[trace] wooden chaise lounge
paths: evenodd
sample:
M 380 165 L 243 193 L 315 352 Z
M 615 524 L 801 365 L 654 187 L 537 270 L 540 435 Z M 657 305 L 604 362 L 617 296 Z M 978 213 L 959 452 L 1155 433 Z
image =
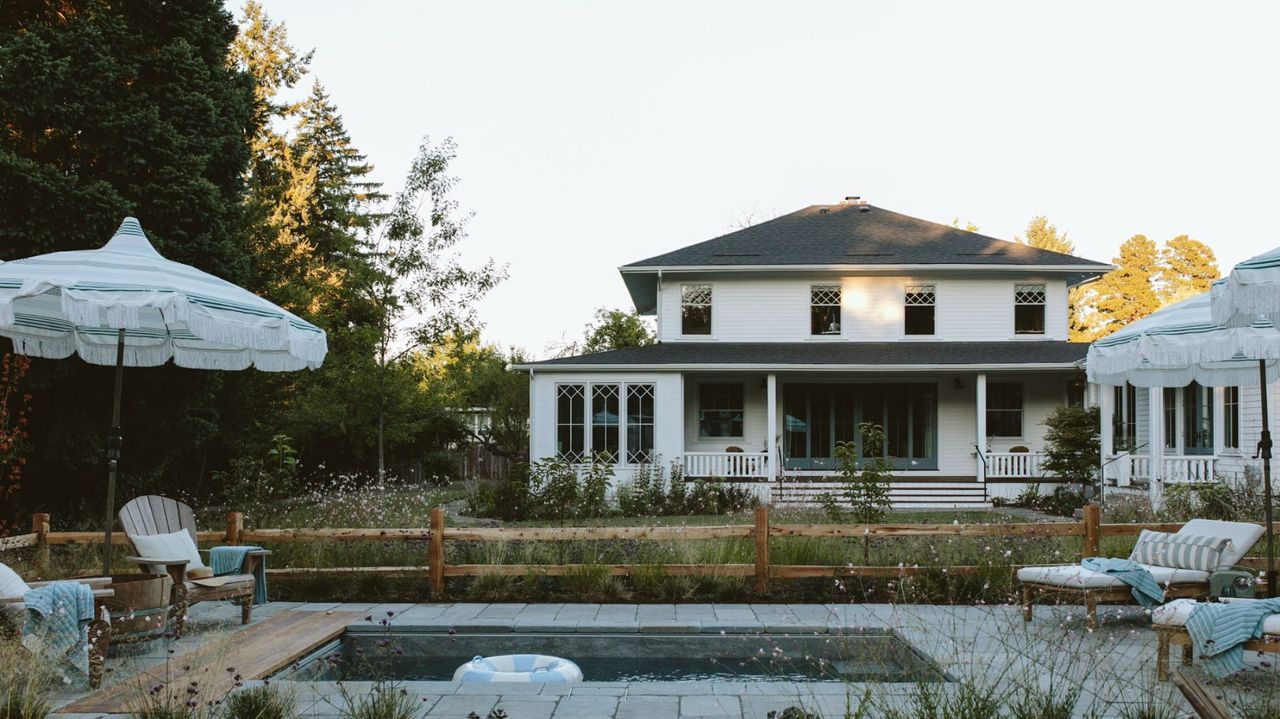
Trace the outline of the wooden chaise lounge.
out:
M 1193 641 L 1185 626 L 1196 604 L 1195 600 L 1181 599 L 1159 607 L 1153 613 L 1153 628 L 1157 636 L 1157 680 L 1168 681 L 1170 677 L 1170 661 L 1171 645 L 1181 646 L 1181 665 L 1190 666 L 1193 659 Z M 1263 637 L 1244 642 L 1241 646 L 1247 652 L 1280 653 L 1280 614 L 1272 614 L 1263 621 Z M 1223 599 L 1228 602 L 1241 600 Z
M 1118 579 L 1106 574 L 1085 569 L 1078 564 L 1029 567 L 1019 569 L 1017 576 L 1022 585 L 1022 604 L 1024 621 L 1031 621 L 1033 604 L 1050 599 L 1086 605 L 1087 626 L 1096 627 L 1096 608 L 1099 603 L 1130 604 L 1134 602 L 1130 588 Z M 1193 519 L 1185 524 L 1177 533 L 1200 536 L 1226 537 L 1232 542 L 1223 556 L 1217 570 L 1231 569 L 1248 552 L 1263 534 L 1263 528 L 1258 524 L 1215 520 Z M 1164 590 L 1166 599 L 1187 598 L 1207 598 L 1209 594 L 1209 572 L 1178 568 L 1143 565 Z

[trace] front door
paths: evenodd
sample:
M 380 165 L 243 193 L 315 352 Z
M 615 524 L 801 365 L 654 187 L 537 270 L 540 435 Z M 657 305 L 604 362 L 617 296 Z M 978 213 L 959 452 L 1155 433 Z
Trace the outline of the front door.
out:
M 784 421 L 784 447 L 787 470 L 836 470 L 835 447 L 838 442 L 849 442 L 855 445 L 860 457 L 865 455 L 857 429 L 859 423 L 872 422 L 883 427 L 886 439 L 882 452 L 898 470 L 937 470 L 937 388 L 935 383 L 860 384 L 812 383 L 786 383 L 783 387 Z

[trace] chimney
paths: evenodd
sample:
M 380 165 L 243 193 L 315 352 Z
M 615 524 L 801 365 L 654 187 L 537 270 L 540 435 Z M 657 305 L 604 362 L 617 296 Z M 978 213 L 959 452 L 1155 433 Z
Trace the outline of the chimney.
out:
M 860 212 L 867 212 L 870 208 L 868 202 L 859 196 L 846 196 L 844 199 L 843 204 L 847 205 L 856 206 Z

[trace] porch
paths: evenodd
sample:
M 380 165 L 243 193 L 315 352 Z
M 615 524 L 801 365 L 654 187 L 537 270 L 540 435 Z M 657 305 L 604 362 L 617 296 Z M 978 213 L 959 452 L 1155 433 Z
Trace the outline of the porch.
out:
M 779 473 L 772 471 L 769 452 L 685 452 L 681 464 L 685 476 L 690 478 L 767 481 L 778 477 Z M 1033 480 L 1053 478 L 1042 466 L 1047 456 L 1041 451 L 1013 452 L 988 452 L 983 453 L 981 464 L 985 467 L 981 477 L 988 480 Z M 781 475 L 795 477 L 826 477 L 833 475 L 833 470 L 784 470 Z M 1135 464 L 1142 458 L 1133 457 Z M 1144 478 L 1146 474 L 1131 474 Z

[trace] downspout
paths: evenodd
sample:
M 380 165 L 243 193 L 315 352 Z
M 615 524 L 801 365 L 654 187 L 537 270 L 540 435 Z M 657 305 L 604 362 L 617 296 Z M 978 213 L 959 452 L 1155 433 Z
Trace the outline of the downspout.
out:
M 663 336 L 662 329 L 662 314 L 661 297 L 663 286 L 662 269 L 657 270 L 657 288 L 655 304 L 656 326 L 657 341 L 661 342 Z
M 528 461 L 532 461 L 536 458 L 534 457 L 535 435 L 534 431 L 535 395 L 534 370 L 531 366 L 528 370 L 529 376 L 529 405 L 528 428 Z

